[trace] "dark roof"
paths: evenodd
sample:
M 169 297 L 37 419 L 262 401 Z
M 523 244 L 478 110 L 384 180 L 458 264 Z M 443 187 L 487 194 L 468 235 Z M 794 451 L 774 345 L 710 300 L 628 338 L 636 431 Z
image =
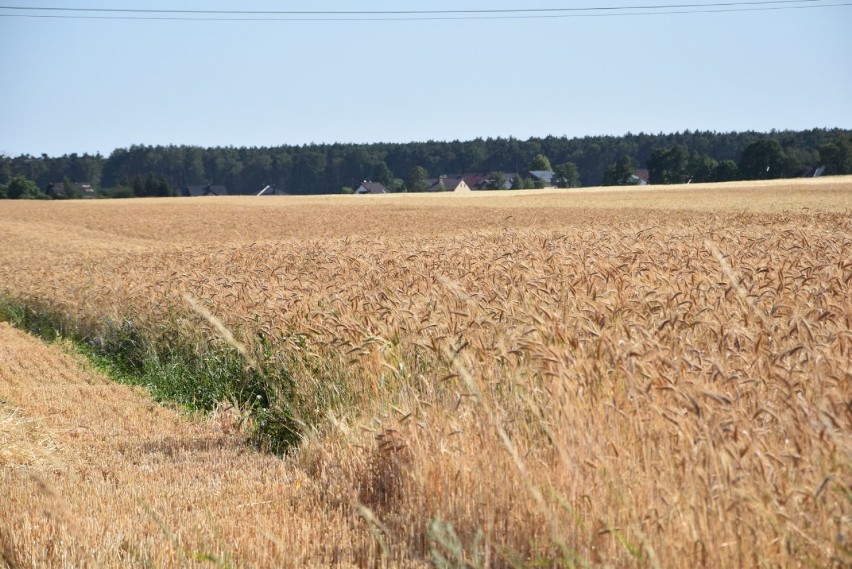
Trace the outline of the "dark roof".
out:
M 70 184 L 77 189 L 81 198 L 87 198 L 89 199 L 98 197 L 94 189 L 90 184 L 73 182 Z M 47 195 L 56 198 L 65 196 L 65 182 L 53 182 L 48 185 L 46 192 Z
M 381 183 L 377 182 L 363 181 L 356 190 L 355 193 L 360 194 L 384 194 L 389 192 L 387 190 Z
M 474 190 L 481 189 L 487 186 L 491 178 L 490 174 L 484 173 L 480 173 L 478 174 L 465 174 L 463 177 L 466 183 L 470 188 Z
M 204 186 L 187 186 L 184 190 L 182 195 L 192 197 L 209 196 L 223 196 L 228 194 L 226 186 L 222 185 L 208 185 Z
M 434 192 L 441 191 L 454 191 L 460 183 L 464 181 L 464 177 L 456 177 L 442 176 L 438 178 L 431 178 L 426 180 L 427 188 L 426 186 L 426 191 Z
M 490 187 L 494 181 L 493 175 L 489 173 L 489 174 L 480 173 L 478 174 L 466 174 L 463 176 L 464 180 L 470 188 L 472 190 L 483 190 L 490 189 Z M 504 173 L 505 181 L 502 189 L 511 189 L 512 183 L 515 178 L 518 177 L 518 174 Z

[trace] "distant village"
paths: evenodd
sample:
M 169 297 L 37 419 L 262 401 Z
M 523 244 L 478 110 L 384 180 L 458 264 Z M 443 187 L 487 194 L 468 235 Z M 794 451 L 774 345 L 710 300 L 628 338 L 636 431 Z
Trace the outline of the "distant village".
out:
M 422 192 L 464 192 L 494 190 L 509 190 L 517 187 L 520 179 L 526 180 L 523 189 L 540 189 L 557 187 L 554 182 L 555 174 L 552 170 L 537 170 L 528 172 L 528 176 L 524 178 L 519 174 L 508 174 L 497 180 L 493 174 L 477 173 L 442 175 L 436 178 L 426 178 L 422 189 L 416 190 Z M 53 199 L 72 197 L 83 199 L 98 198 L 96 191 L 90 184 L 74 182 L 50 183 L 45 192 L 47 196 Z M 228 187 L 220 184 L 184 186 L 179 195 L 183 197 L 229 196 Z M 393 193 L 381 183 L 368 180 L 364 180 L 360 185 L 349 193 L 356 195 Z M 282 191 L 271 185 L 267 185 L 254 195 L 261 196 L 287 196 L 292 194 Z M 639 169 L 636 174 L 636 185 L 648 184 L 647 171 Z
M 491 190 L 536 189 L 553 188 L 558 187 L 555 182 L 556 174 L 551 170 L 531 170 L 525 178 L 520 174 L 503 174 L 499 179 L 492 173 L 449 174 L 423 180 L 423 188 L 416 191 L 423 192 L 470 192 Z M 45 196 L 51 199 L 94 199 L 98 197 L 97 190 L 90 184 L 79 182 L 51 182 L 45 190 Z M 178 195 L 185 197 L 229 196 L 227 186 L 220 184 L 203 184 L 183 187 Z M 342 192 L 356 195 L 373 194 L 387 194 L 394 193 L 380 182 L 364 180 L 358 187 L 351 191 Z M 285 196 L 294 195 L 279 189 L 272 185 L 267 185 L 254 195 L 261 196 Z M 648 183 L 648 169 L 637 169 L 634 178 L 635 185 L 644 185 Z M 523 180 L 523 184 L 518 184 L 519 180 Z
M 474 173 L 442 175 L 434 178 L 424 178 L 422 187 L 412 191 L 433 193 L 438 192 L 465 192 L 495 190 L 556 188 L 556 173 L 551 170 L 531 170 L 526 177 L 519 174 L 503 174 L 498 178 L 492 173 Z M 229 194 L 225 185 L 196 185 L 184 188 L 180 195 L 187 197 L 222 196 Z M 369 180 L 365 180 L 354 189 L 346 188 L 343 193 L 357 195 L 394 193 L 382 183 Z M 291 195 L 268 184 L 255 195 L 262 196 Z M 647 169 L 636 169 L 634 176 L 634 185 L 645 185 L 649 183 Z
M 137 145 L 114 150 L 109 156 L 72 154 L 55 157 L 24 155 L 13 157 L 0 155 L 0 199 L 81 199 L 149 197 L 190 197 L 240 195 L 271 196 L 337 194 L 371 195 L 406 192 L 466 192 L 595 186 L 653 185 L 775 179 L 852 174 L 852 131 L 841 129 L 813 129 L 805 131 L 744 132 L 740 133 L 693 132 L 586 137 L 582 138 L 478 139 L 469 141 L 356 144 L 326 144 L 253 148 Z
M 478 173 L 452 174 L 423 179 L 423 187 L 415 191 L 424 193 L 453 192 L 457 193 L 496 190 L 527 189 L 545 189 L 563 187 L 570 187 L 566 184 L 558 184 L 555 172 L 551 170 L 533 170 L 525 177 L 520 174 L 505 174 L 497 179 L 494 174 Z M 94 199 L 99 197 L 92 184 L 75 182 L 50 183 L 45 191 L 46 197 L 53 199 Z M 242 193 L 230 195 L 227 186 L 218 184 L 184 186 L 177 195 L 180 197 L 202 197 L 236 195 L 251 195 Z M 356 189 L 344 188 L 343 194 L 361 195 L 398 193 L 392 191 L 380 182 L 365 180 Z M 625 185 L 645 186 L 650 183 L 649 169 L 644 168 L 635 169 Z M 267 185 L 253 195 L 260 196 L 288 196 L 295 195 L 279 189 L 272 185 Z M 816 167 L 806 173 L 805 177 L 817 177 L 823 174 L 825 167 Z
M 465 192 L 487 190 L 511 190 L 521 176 L 517 174 L 504 175 L 502 180 L 495 179 L 493 174 L 466 174 L 444 175 L 434 178 L 425 178 L 423 192 Z M 555 175 L 553 171 L 536 170 L 529 172 L 529 177 L 533 182 L 533 188 L 544 188 L 555 187 L 553 181 Z M 383 184 L 366 180 L 354 190 L 353 194 L 382 194 L 391 192 Z

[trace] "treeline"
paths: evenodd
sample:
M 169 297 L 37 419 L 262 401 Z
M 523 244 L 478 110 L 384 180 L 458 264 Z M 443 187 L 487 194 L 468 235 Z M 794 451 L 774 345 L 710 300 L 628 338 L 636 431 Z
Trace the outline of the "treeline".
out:
M 726 133 L 688 131 L 671 134 L 628 134 L 624 136 L 551 137 L 520 140 L 513 138 L 492 138 L 467 141 L 358 144 L 320 144 L 253 148 L 176 146 L 135 146 L 114 150 L 109 156 L 72 154 L 59 157 L 22 155 L 17 157 L 0 156 L 0 191 L 10 198 L 8 189 L 14 180 L 30 180 L 42 191 L 51 183 L 68 181 L 93 185 L 101 195 L 119 197 L 146 195 L 175 195 L 189 185 L 224 184 L 232 194 L 254 194 L 267 185 L 292 194 L 340 193 L 344 187 L 356 187 L 364 180 L 378 181 L 395 191 L 410 190 L 412 172 L 434 176 L 465 173 L 524 174 L 537 156 L 545 156 L 554 167 L 577 174 L 580 186 L 632 183 L 634 168 L 648 169 L 652 184 L 803 176 L 821 166 L 826 174 L 852 173 L 852 131 L 840 129 L 815 129 L 802 131 L 789 131 Z

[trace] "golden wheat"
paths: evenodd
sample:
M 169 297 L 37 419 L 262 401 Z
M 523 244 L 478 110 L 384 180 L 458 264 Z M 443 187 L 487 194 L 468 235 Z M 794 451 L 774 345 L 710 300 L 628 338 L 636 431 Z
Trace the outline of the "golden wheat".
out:
M 9 294 L 48 305 L 95 331 L 101 321 L 128 319 L 153 335 L 167 328 L 200 345 L 219 341 L 226 329 L 246 351 L 286 367 L 294 375 L 297 398 L 314 428 L 278 468 L 306 476 L 317 519 L 300 512 L 298 538 L 278 525 L 282 504 L 260 511 L 253 524 L 272 540 L 328 542 L 321 551 L 302 543 L 300 560 L 317 563 L 410 566 L 430 561 L 489 566 L 552 564 L 688 567 L 848 565 L 852 472 L 852 182 L 835 179 L 816 182 L 649 190 L 528 193 L 466 197 L 392 196 L 388 199 L 316 198 L 263 202 L 249 199 L 76 204 L 16 204 L 0 212 L 0 235 L 9 246 L 0 253 L 0 282 Z M 278 550 L 229 528 L 241 519 L 214 499 L 210 504 L 220 534 L 237 536 L 228 550 L 239 564 L 287 563 Z M 345 396 L 329 397 L 328 370 L 337 370 Z M 145 492 L 169 492 L 168 485 L 150 485 Z M 19 549 L 35 534 L 12 542 Z

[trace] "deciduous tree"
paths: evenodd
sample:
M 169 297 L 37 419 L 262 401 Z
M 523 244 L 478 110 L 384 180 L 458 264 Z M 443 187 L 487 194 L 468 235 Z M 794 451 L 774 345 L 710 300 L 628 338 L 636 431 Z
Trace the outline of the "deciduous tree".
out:
M 572 162 L 567 162 L 554 167 L 554 183 L 560 188 L 565 188 L 578 187 L 580 184 L 580 176 L 577 166 Z
M 37 199 L 41 197 L 41 193 L 35 182 L 23 177 L 18 176 L 13 178 L 6 188 L 6 192 L 9 199 Z
M 506 176 L 503 172 L 497 171 L 490 174 L 490 180 L 488 186 L 489 189 L 501 190 L 505 189 L 507 180 Z
M 777 139 L 767 138 L 755 142 L 746 147 L 742 155 L 739 165 L 740 174 L 746 179 L 752 180 L 767 179 L 776 179 L 786 176 L 788 169 L 788 161 L 783 149 Z
M 635 172 L 633 159 L 629 156 L 625 155 L 620 158 L 606 170 L 602 184 L 605 186 L 616 186 L 635 185 L 639 183 L 638 179 L 633 176 Z
M 537 154 L 530 163 L 528 167 L 528 171 L 550 171 L 552 170 L 550 161 L 545 155 L 541 154 Z
M 825 173 L 829 175 L 840 175 L 852 173 L 852 142 L 843 137 L 839 137 L 832 141 L 824 144 L 819 147 L 819 155 L 821 163 L 826 168 Z
M 73 183 L 66 177 L 63 182 L 63 193 L 62 197 L 66 199 L 78 199 L 82 198 L 80 190 L 77 185 Z
M 647 164 L 651 184 L 668 184 L 681 183 L 687 180 L 687 169 L 689 158 L 689 153 L 686 148 L 678 143 L 669 148 L 659 148 L 653 151 L 648 159 Z
M 696 182 L 709 182 L 713 180 L 714 171 L 718 165 L 717 161 L 705 154 L 697 152 L 693 152 L 690 156 L 687 166 L 687 181 Z
M 718 164 L 713 173 L 713 181 L 720 182 L 733 181 L 739 179 L 740 176 L 737 164 L 732 160 L 724 160 Z
M 428 173 L 424 167 L 418 165 L 418 166 L 413 167 L 409 173 L 408 179 L 406 184 L 408 192 L 423 192 L 426 188 L 426 181 L 428 177 Z

